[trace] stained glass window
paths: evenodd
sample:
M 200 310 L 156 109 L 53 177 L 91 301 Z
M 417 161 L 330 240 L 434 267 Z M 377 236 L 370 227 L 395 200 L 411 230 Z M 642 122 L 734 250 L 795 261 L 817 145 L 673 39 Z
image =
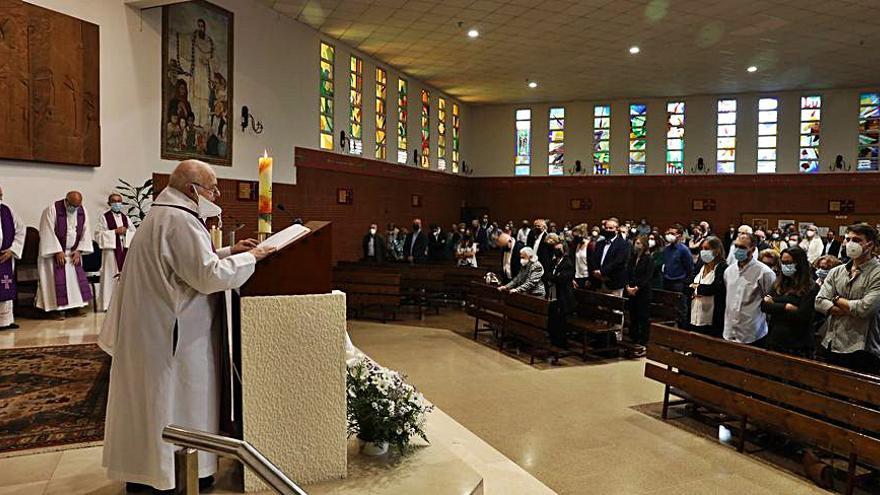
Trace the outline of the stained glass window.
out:
M 447 115 L 445 98 L 440 97 L 438 100 L 438 159 L 437 166 L 438 170 L 446 170 L 446 119 Z
M 408 113 L 407 109 L 408 99 L 407 95 L 408 91 L 407 81 L 401 77 L 398 81 L 398 120 L 397 129 L 398 133 L 397 158 L 398 163 L 403 164 L 407 163 L 408 156 L 407 133 L 407 117 Z
M 878 170 L 878 147 L 880 147 L 880 93 L 862 93 L 860 97 L 859 132 L 859 143 L 857 165 L 857 171 L 874 171 Z
M 757 173 L 775 173 L 777 165 L 777 144 L 778 122 L 778 98 L 760 98 L 758 101 L 758 126 L 757 149 Z
M 516 135 L 515 158 L 515 175 L 530 175 L 530 166 L 531 146 L 530 142 L 531 122 L 531 109 L 518 109 L 515 113 L 515 131 Z
M 822 97 L 818 95 L 800 97 L 801 98 L 799 158 L 799 171 L 806 173 L 815 173 L 819 171 L 819 155 L 820 135 L 821 105 Z
M 562 107 L 551 107 L 549 111 L 549 133 L 548 156 L 548 175 L 564 175 L 564 156 L 565 152 L 564 145 L 565 109 Z
M 334 83 L 335 47 L 321 41 L 320 49 L 320 149 L 334 150 Z
M 596 175 L 610 175 L 610 122 L 611 110 L 610 105 L 595 105 L 594 110 L 593 156 L 593 173 Z
M 645 104 L 630 104 L 630 111 L 629 155 L 628 160 L 630 174 L 646 174 L 646 150 L 647 138 L 646 117 L 647 109 Z
M 420 166 L 424 168 L 430 168 L 430 95 L 429 91 L 423 89 L 421 92 L 421 120 L 420 124 L 421 134 L 421 147 Z
M 735 173 L 736 130 L 737 102 L 735 99 L 719 99 L 717 106 L 717 155 L 716 160 L 718 174 Z
M 350 148 L 352 154 L 362 155 L 363 142 L 362 127 L 363 66 L 362 59 L 351 55 L 350 64 Z
M 683 158 L 685 139 L 685 102 L 667 102 L 667 125 L 666 148 L 666 174 L 684 174 L 684 162 Z
M 387 137 L 386 133 L 387 117 L 387 75 L 386 70 L 376 67 L 376 85 L 375 98 L 376 112 L 375 119 L 376 129 L 375 140 L 376 142 L 375 155 L 376 159 L 385 160 L 387 157 Z
M 456 174 L 459 173 L 460 151 L 460 111 L 458 103 L 453 103 L 452 106 L 452 173 Z

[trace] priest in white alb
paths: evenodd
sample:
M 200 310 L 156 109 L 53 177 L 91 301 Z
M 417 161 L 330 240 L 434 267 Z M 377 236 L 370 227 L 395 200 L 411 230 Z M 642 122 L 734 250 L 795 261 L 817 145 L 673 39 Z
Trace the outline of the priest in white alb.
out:
M 21 257 L 25 239 L 26 227 L 8 205 L 4 203 L 2 186 L 0 189 L 0 331 L 20 328 L 14 322 L 13 308 L 16 297 L 15 260 Z
M 168 490 L 174 488 L 174 446 L 161 440 L 162 429 L 170 424 L 213 433 L 218 433 L 220 416 L 219 359 L 220 336 L 224 315 L 218 315 L 224 290 L 241 287 L 254 272 L 256 263 L 274 250 L 258 247 L 253 239 L 244 240 L 231 247 L 214 251 L 205 218 L 220 216 L 221 210 L 213 201 L 220 197 L 216 177 L 210 165 L 194 160 L 181 162 L 171 175 L 168 186 L 158 195 L 132 243 L 99 338 L 99 345 L 113 357 L 105 429 L 103 462 L 111 479 L 125 481 L 129 490 Z M 212 483 L 217 464 L 216 455 L 199 452 L 199 477 L 203 488 Z
M 36 296 L 36 306 L 47 312 L 59 312 L 75 310 L 74 314 L 83 315 L 82 309 L 92 300 L 92 292 L 82 265 L 82 256 L 93 252 L 91 229 L 88 214 L 82 204 L 82 194 L 76 190 L 67 193 L 66 197 L 51 204 L 43 211 L 40 222 L 40 235 L 38 267 L 39 284 Z M 65 313 L 58 313 L 62 318 Z
M 123 197 L 117 193 L 113 193 L 108 198 L 109 209 L 98 218 L 94 239 L 102 253 L 102 263 L 100 275 L 100 288 L 96 297 L 96 305 L 102 311 L 108 310 L 113 291 L 117 282 L 117 276 L 121 272 L 127 253 L 136 230 L 135 226 L 123 210 Z

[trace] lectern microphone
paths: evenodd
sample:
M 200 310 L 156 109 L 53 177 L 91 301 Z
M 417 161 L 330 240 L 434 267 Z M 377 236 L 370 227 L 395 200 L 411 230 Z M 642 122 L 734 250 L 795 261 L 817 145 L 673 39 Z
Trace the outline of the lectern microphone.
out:
M 284 212 L 285 215 L 290 219 L 292 224 L 296 224 L 297 223 L 302 224 L 302 223 L 301 219 L 294 217 L 294 215 L 288 211 L 286 209 L 284 205 L 280 203 L 276 204 L 276 208 L 280 211 Z

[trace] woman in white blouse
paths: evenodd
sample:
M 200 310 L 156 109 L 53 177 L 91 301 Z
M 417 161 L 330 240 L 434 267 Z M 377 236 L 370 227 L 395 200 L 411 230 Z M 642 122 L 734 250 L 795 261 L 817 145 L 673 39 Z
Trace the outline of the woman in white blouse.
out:
M 477 267 L 477 260 L 476 255 L 478 251 L 478 245 L 473 241 L 471 232 L 467 231 L 462 238 L 456 248 L 456 252 L 457 266 L 462 267 Z
M 574 287 L 583 289 L 585 288 L 589 277 L 588 258 L 588 254 L 589 238 L 587 237 L 588 225 L 585 223 L 577 226 L 571 231 L 573 236 L 571 248 L 573 253 L 575 272 Z
M 723 275 L 727 267 L 723 244 L 717 237 L 711 236 L 702 241 L 700 252 L 700 259 L 693 283 L 690 287 L 693 291 L 690 320 L 691 330 L 708 335 L 721 338 L 723 333 L 726 290 Z

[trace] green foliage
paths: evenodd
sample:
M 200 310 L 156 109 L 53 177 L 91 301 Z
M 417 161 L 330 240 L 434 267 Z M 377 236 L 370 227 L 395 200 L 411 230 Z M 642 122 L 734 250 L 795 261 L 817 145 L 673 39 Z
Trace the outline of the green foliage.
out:
M 380 366 L 365 356 L 347 366 L 347 403 L 348 431 L 349 437 L 356 434 L 361 440 L 377 443 L 387 442 L 403 453 L 413 435 L 428 441 L 425 431 L 426 414 L 433 410 L 433 406 L 427 403 L 422 395 L 404 381 L 405 377 L 399 373 Z
M 127 215 L 132 221 L 136 227 L 139 227 L 146 215 L 152 203 L 153 189 L 153 179 L 147 179 L 142 185 L 138 186 L 133 185 L 121 178 L 119 180 L 120 185 L 116 187 L 121 196 L 122 195 Z

